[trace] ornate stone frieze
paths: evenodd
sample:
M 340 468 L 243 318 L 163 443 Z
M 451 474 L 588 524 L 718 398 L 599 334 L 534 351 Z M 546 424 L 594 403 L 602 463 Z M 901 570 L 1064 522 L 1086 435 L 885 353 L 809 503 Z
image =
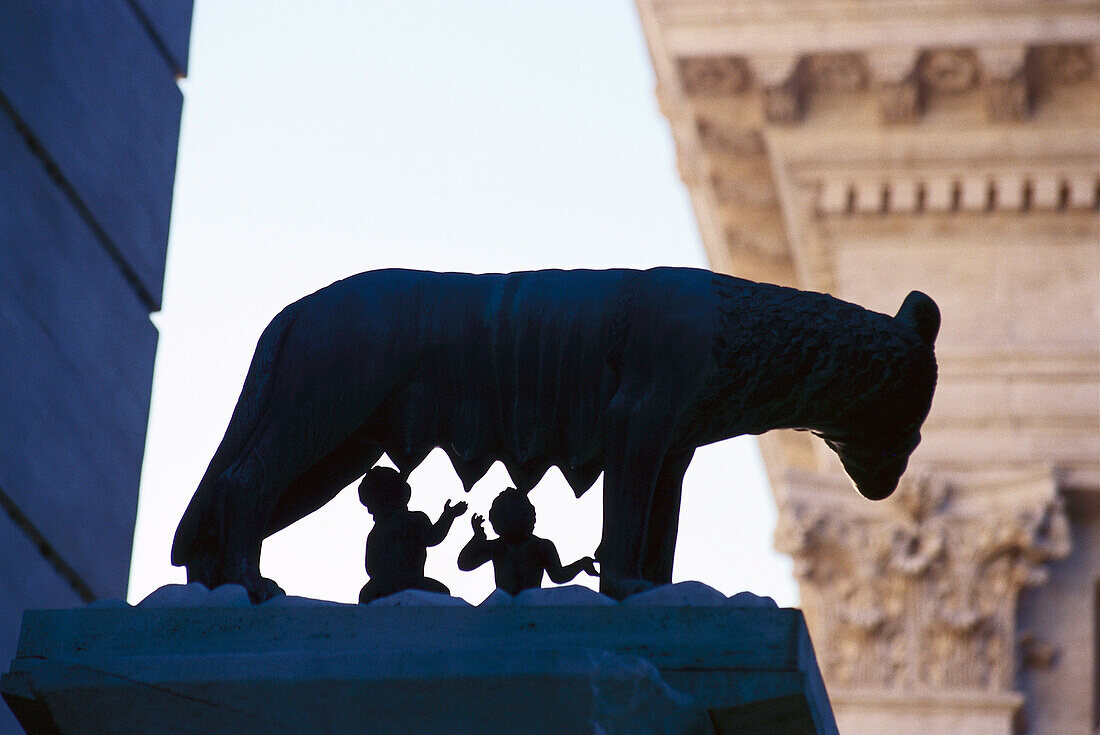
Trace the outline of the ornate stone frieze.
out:
M 1005 478 L 980 486 L 957 487 L 940 475 L 924 474 L 904 478 L 895 495 L 870 512 L 855 513 L 814 492 L 806 480 L 782 502 L 776 541 L 777 549 L 792 555 L 825 679 L 829 686 L 897 691 L 944 690 L 1011 691 L 1016 665 L 1016 603 L 1020 590 L 1046 581 L 1045 561 L 1065 557 L 1070 550 L 1067 520 L 1050 474 Z

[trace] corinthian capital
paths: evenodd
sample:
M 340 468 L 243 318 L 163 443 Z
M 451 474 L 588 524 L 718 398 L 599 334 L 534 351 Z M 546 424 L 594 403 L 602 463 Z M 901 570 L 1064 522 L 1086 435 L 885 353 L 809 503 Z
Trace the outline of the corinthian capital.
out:
M 892 691 L 921 689 L 1011 692 L 1014 670 L 1016 601 L 1021 589 L 1045 582 L 1045 561 L 1065 557 L 1069 551 L 1068 525 L 1052 475 L 1048 471 L 977 477 L 952 477 L 936 473 L 914 473 L 905 477 L 893 497 L 874 506 L 835 502 L 837 495 L 812 489 L 815 480 L 807 475 L 790 482 L 776 534 L 776 547 L 794 557 L 805 609 L 826 680 L 831 686 Z

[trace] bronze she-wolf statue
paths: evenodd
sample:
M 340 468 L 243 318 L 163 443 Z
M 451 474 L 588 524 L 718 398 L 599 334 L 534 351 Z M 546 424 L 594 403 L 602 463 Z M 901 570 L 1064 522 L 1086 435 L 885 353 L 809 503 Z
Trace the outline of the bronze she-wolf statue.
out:
M 467 490 L 499 459 L 519 489 L 529 490 L 555 464 L 579 496 L 604 472 L 603 538 L 599 552 L 602 591 L 616 597 L 671 580 L 682 480 L 696 447 L 734 436 L 790 427 L 814 432 L 835 450 L 860 493 L 875 500 L 892 493 L 919 439 L 937 379 L 933 345 L 941 320 L 935 303 L 921 292 L 910 293 L 894 318 L 825 295 L 743 280 L 697 269 L 658 268 L 650 270 L 544 271 L 481 275 L 389 270 L 362 273 L 332 284 L 284 308 L 262 333 L 229 426 L 176 531 L 171 562 L 187 567 L 189 579 L 209 586 L 242 583 L 257 602 L 281 591 L 259 573 L 260 546 L 265 538 L 324 505 L 386 453 L 406 475 L 436 446 L 445 449 Z

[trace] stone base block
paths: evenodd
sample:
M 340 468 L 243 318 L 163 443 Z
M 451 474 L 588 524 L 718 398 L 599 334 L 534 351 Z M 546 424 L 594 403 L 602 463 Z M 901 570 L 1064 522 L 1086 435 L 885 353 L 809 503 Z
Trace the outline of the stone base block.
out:
M 893 735 L 927 735 L 931 733 L 965 733 L 969 735 L 1012 735 L 1017 732 L 1016 719 L 1018 711 L 1023 703 L 1023 695 L 1015 692 L 920 691 L 884 692 L 872 690 L 837 690 L 833 697 L 836 718 L 846 733 L 889 732 Z
M 17 655 L 2 682 L 3 696 L 29 733 L 204 733 L 448 733 L 752 733 L 835 735 L 836 728 L 800 610 L 771 608 L 646 606 L 616 604 L 583 606 L 390 606 L 128 607 L 26 612 Z

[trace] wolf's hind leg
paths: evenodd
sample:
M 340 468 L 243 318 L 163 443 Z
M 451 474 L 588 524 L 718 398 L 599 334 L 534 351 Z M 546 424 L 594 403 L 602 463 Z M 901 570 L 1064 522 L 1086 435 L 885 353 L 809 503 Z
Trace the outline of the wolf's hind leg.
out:
M 259 570 L 260 548 L 273 503 L 268 496 L 271 492 L 271 483 L 265 472 L 260 456 L 253 450 L 245 457 L 231 465 L 214 482 L 212 504 L 207 521 L 215 526 L 215 531 L 187 564 L 189 580 L 193 578 L 211 588 L 225 584 L 241 584 L 254 602 L 261 602 L 283 592 L 275 582 L 261 576 Z

